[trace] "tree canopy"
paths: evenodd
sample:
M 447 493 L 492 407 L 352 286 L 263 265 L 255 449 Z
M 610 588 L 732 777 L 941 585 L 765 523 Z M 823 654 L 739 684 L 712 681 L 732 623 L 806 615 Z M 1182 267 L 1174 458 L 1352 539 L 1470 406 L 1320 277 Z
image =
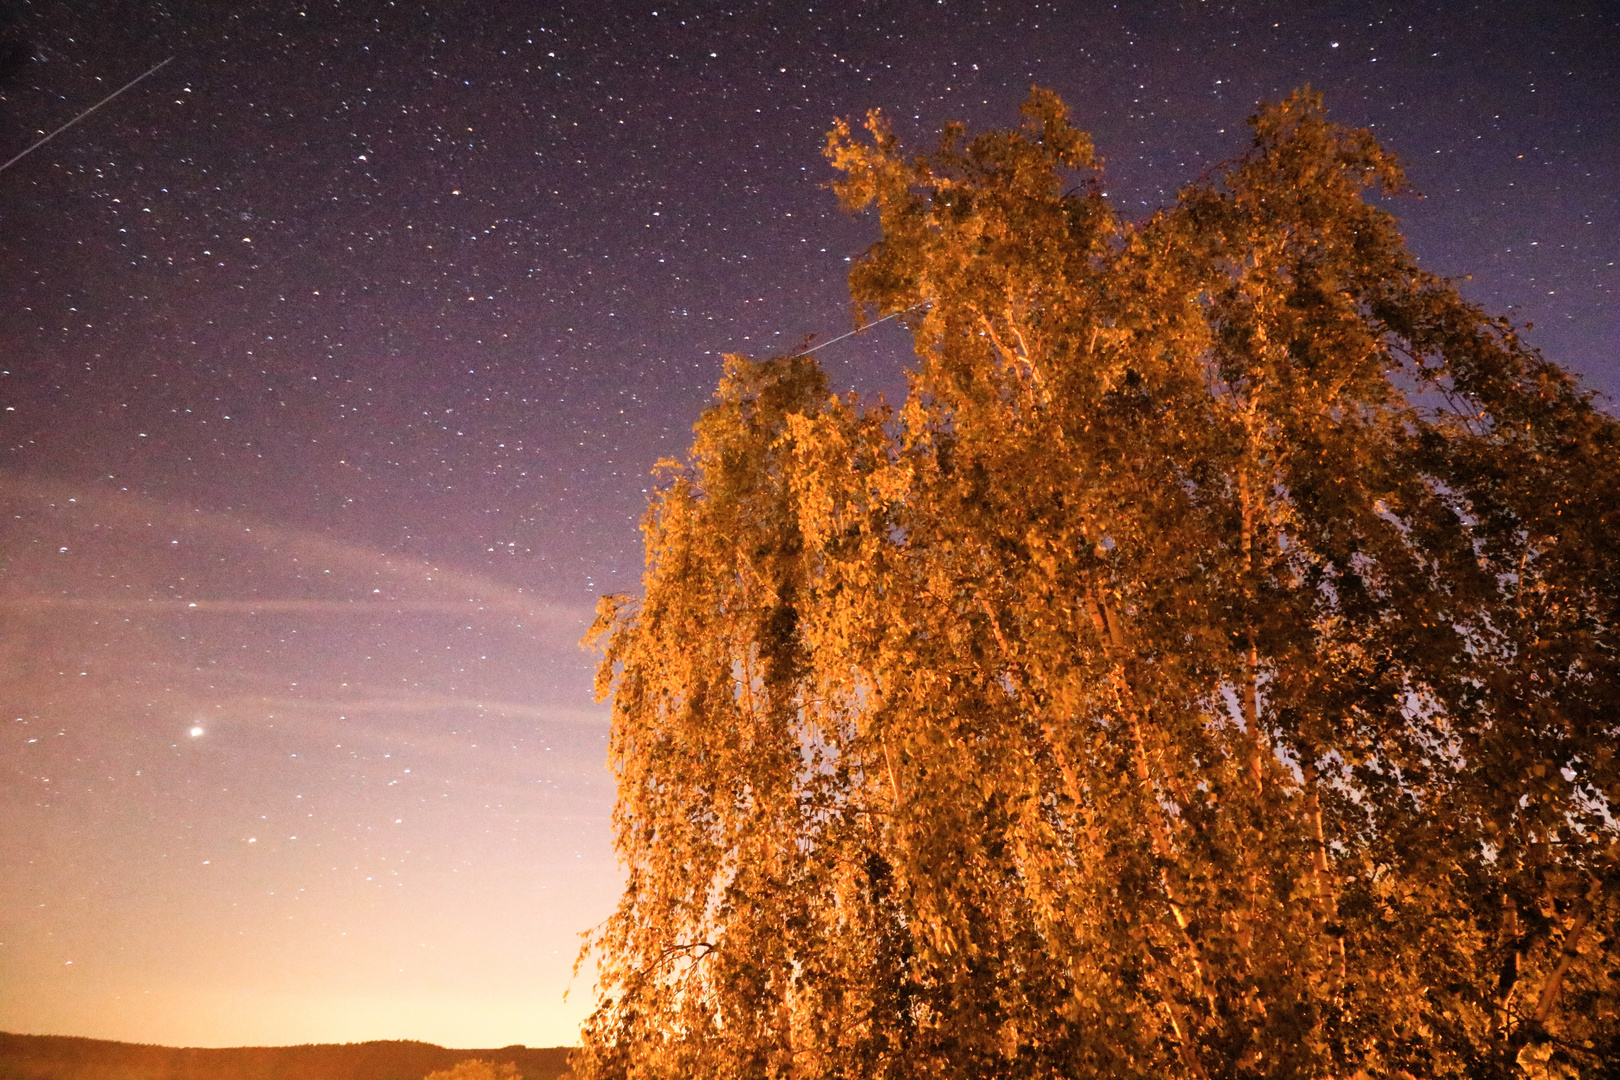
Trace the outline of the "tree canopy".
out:
M 850 274 L 853 301 L 868 315 L 901 314 L 916 339 L 907 399 L 896 407 L 833 394 L 811 357 L 731 358 L 684 463 L 668 463 L 646 516 L 644 596 L 603 599 L 599 692 L 611 696 L 616 842 L 629 876 L 620 906 L 594 939 L 601 993 L 574 1067 L 585 1077 L 1250 1077 L 1595 1075 L 1620 1057 L 1619 836 L 1620 427 L 1571 376 L 1414 261 L 1382 196 L 1404 189 L 1398 162 L 1365 131 L 1334 125 L 1308 90 L 1256 112 L 1250 148 L 1141 221 L 1122 220 L 1103 197 L 1092 147 L 1052 93 L 1032 91 L 1021 127 L 972 136 L 952 126 L 931 154 L 907 155 L 877 111 L 828 135 L 843 204 L 877 214 L 882 237 Z
M 524 1080 L 523 1075 L 514 1063 L 497 1064 L 490 1060 L 470 1058 L 459 1062 L 449 1069 L 436 1071 L 427 1075 L 423 1080 Z

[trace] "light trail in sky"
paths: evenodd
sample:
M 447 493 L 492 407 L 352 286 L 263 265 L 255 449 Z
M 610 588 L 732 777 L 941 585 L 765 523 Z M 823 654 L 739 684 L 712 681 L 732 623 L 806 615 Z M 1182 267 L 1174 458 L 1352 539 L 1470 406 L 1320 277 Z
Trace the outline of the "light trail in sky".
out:
M 0 173 L 58 135 L 87 117 L 173 60 L 173 55 L 155 65 L 111 93 L 0 165 Z

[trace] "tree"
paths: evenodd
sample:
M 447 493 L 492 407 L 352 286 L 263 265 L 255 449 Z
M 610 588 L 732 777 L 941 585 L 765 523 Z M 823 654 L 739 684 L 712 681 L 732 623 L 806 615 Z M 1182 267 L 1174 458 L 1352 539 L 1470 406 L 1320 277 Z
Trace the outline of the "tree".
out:
M 602 990 L 576 1068 L 585 1077 L 1589 1076 L 1620 1056 L 1616 944 L 1620 714 L 1620 428 L 1572 378 L 1412 261 L 1392 216 L 1365 196 L 1402 190 L 1399 166 L 1367 133 L 1333 125 L 1308 90 L 1256 113 L 1250 150 L 1142 222 L 1120 221 L 1101 196 L 1091 146 L 1050 92 L 1034 91 L 1021 128 L 969 138 L 952 126 L 934 154 L 908 158 L 876 112 L 861 135 L 840 122 L 827 143 L 846 207 L 876 210 L 883 236 L 850 275 L 853 298 L 868 313 L 908 313 L 918 358 L 900 409 L 833 395 L 810 357 L 731 358 L 685 464 L 669 463 L 646 517 L 645 597 L 605 597 L 594 633 L 605 653 L 597 688 L 612 697 L 617 846 L 629 873 L 623 901 L 595 940 Z
M 469 1058 L 457 1063 L 449 1069 L 432 1072 L 426 1076 L 424 1080 L 523 1080 L 521 1072 L 514 1063 L 497 1064 L 489 1060 Z

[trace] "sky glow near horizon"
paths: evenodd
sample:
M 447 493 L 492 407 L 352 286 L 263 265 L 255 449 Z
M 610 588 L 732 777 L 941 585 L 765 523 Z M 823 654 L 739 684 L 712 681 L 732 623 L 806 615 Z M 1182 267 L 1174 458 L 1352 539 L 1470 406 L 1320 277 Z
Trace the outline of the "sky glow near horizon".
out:
M 12 5 L 0 25 L 0 103 L 0 158 L 7 158 L 167 56 L 174 61 L 0 175 L 0 1029 L 194 1046 L 414 1038 L 464 1047 L 569 1043 L 591 1001 L 589 972 L 569 981 L 581 934 L 609 913 L 621 881 L 611 853 L 605 707 L 591 700 L 592 657 L 578 647 L 599 593 L 635 589 L 649 468 L 682 451 L 727 350 L 761 355 L 850 328 L 845 273 L 876 232 L 837 211 L 820 149 L 831 120 L 881 106 L 912 144 L 929 144 L 945 120 L 1009 126 L 1032 82 L 1062 94 L 1106 161 L 1106 189 L 1122 215 L 1140 215 L 1243 146 L 1253 105 L 1310 82 L 1339 122 L 1371 126 L 1423 195 L 1388 199 L 1420 260 L 1492 311 L 1536 324 L 1528 339 L 1608 393 L 1620 392 L 1615 256 L 1620 238 L 1620 34 L 1606 5 L 1448 5 L 1420 14 L 1368 4 L 862 4 L 394 4 L 220 5 L 191 0 L 140 11 L 109 5 Z M 818 352 L 838 389 L 897 393 L 909 343 L 893 323 Z

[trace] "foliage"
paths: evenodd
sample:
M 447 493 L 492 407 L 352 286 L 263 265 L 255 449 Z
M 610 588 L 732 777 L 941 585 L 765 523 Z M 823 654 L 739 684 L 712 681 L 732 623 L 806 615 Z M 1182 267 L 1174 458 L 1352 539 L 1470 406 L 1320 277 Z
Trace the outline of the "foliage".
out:
M 1399 165 L 1367 133 L 1333 125 L 1309 91 L 1257 112 L 1252 148 L 1142 222 L 1120 221 L 1100 193 L 1090 144 L 1051 93 L 1034 92 L 1021 128 L 968 138 L 953 127 L 933 155 L 906 157 L 879 114 L 828 137 L 846 206 L 877 211 L 883 237 L 850 275 L 856 303 L 876 313 L 910 312 L 917 359 L 900 409 L 833 396 L 810 358 L 731 359 L 684 466 L 671 463 L 646 517 L 645 597 L 605 598 L 595 632 L 605 652 L 598 689 L 612 697 L 617 844 L 629 874 L 623 901 L 596 939 L 603 993 L 574 1067 L 585 1077 L 1588 1076 L 1619 1056 L 1616 928 L 1620 586 L 1620 427 L 1565 373 L 1414 263 L 1392 217 L 1367 195 L 1401 190 Z
M 436 1071 L 427 1075 L 423 1080 L 523 1080 L 522 1074 L 514 1063 L 507 1063 L 498 1065 L 491 1061 L 480 1059 L 465 1059 L 446 1070 Z

